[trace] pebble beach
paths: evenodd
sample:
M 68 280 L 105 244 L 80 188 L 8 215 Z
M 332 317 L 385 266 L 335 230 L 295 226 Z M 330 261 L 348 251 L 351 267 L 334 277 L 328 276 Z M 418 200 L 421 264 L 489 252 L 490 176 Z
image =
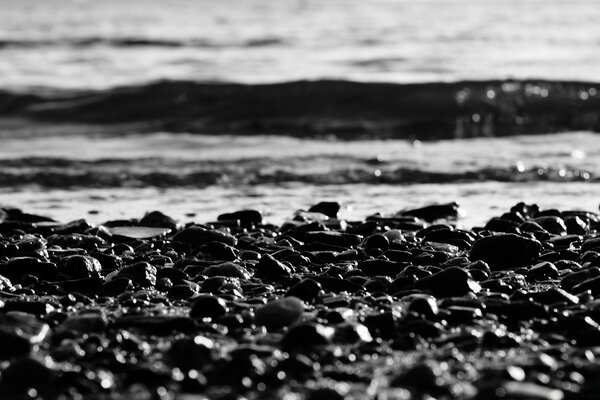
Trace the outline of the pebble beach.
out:
M 585 399 L 597 393 L 596 347 L 600 340 L 600 331 L 595 314 L 600 275 L 598 266 L 600 217 L 596 212 L 543 210 L 534 204 L 519 203 L 480 226 L 469 230 L 454 228 L 460 205 L 449 203 L 402 211 L 390 216 L 377 213 L 357 222 L 338 218 L 339 203 L 322 202 L 293 213 L 283 225 L 264 224 L 261 212 L 246 209 L 219 215 L 215 221 L 183 224 L 156 210 L 140 218 L 91 224 L 82 218 L 65 224 L 16 209 L 2 209 L 0 216 L 0 261 L 2 317 L 0 354 L 4 363 L 0 391 L 7 398 L 266 399 L 270 398 L 319 399 Z
M 584 400 L 600 398 L 600 219 L 600 86 L 599 79 L 600 9 L 588 0 L 429 0 L 169 0 L 46 0 L 2 0 L 0 15 L 0 400 Z

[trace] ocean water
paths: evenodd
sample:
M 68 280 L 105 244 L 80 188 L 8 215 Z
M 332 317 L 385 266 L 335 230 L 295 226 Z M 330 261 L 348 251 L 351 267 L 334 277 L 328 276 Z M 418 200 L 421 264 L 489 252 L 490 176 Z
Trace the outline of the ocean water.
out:
M 280 223 L 294 211 L 322 200 L 340 200 L 344 218 L 361 218 L 378 211 L 389 215 L 406 208 L 456 200 L 465 209 L 461 225 L 476 226 L 519 201 L 536 202 L 545 208 L 597 210 L 600 197 L 600 137 L 600 97 L 597 68 L 600 63 L 600 9 L 594 1 L 484 0 L 298 0 L 142 1 L 126 0 L 0 0 L 0 205 L 16 206 L 64 221 L 84 217 L 96 222 L 117 218 L 141 217 L 147 210 L 160 209 L 184 221 L 211 221 L 223 212 L 244 208 L 262 209 L 268 221 Z M 362 87 L 346 81 L 364 82 Z
M 73 88 L 138 84 L 158 79 L 260 83 L 323 78 L 395 82 L 425 82 L 516 78 L 523 79 L 535 78 L 594 81 L 598 79 L 600 31 L 600 8 L 594 0 L 291 0 L 282 1 L 262 0 L 103 0 L 2 0 L 0 16 L 0 87 L 43 86 Z

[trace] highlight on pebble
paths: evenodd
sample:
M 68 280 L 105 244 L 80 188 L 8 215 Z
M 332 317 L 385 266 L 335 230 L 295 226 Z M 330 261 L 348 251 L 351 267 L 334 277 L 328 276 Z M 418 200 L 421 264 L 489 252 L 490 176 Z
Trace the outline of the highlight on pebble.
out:
M 0 0 L 0 399 L 15 400 L 573 400 L 600 399 L 600 186 L 600 7 L 595 1 L 579 0 Z

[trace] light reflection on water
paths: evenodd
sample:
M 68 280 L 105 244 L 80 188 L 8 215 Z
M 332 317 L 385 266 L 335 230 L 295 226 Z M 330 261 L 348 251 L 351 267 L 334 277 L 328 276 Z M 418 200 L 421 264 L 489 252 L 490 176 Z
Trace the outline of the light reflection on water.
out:
M 69 0 L 3 0 L 0 18 L 0 86 L 102 87 L 143 82 L 160 78 L 252 82 L 276 82 L 300 79 L 336 78 L 372 81 L 416 82 L 470 79 L 539 78 L 595 81 L 600 60 L 597 44 L 600 40 L 600 9 L 594 1 L 575 0 L 569 1 L 507 0 L 493 2 L 477 0 L 408 0 L 392 1 L 370 0 L 303 0 L 273 1 L 269 0 L 173 1 L 145 0 L 142 8 L 137 1 L 112 0 L 80 2 Z

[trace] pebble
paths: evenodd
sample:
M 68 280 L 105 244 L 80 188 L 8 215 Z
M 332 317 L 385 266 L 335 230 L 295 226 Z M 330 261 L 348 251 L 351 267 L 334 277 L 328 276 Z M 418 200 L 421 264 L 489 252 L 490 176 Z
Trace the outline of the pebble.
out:
M 76 279 L 82 278 L 99 277 L 102 270 L 102 266 L 98 260 L 90 256 L 78 255 L 73 255 L 62 260 L 61 266 L 59 271 L 71 278 Z
M 218 276 L 231 277 L 247 280 L 251 278 L 250 272 L 243 267 L 239 265 L 232 262 L 227 262 L 220 264 L 211 266 L 207 268 L 203 271 L 203 274 L 210 277 L 214 276 Z
M 256 323 L 264 326 L 269 330 L 274 331 L 292 324 L 298 320 L 305 310 L 305 305 L 299 298 L 291 296 L 290 297 L 286 297 L 270 302 L 256 310 Z
M 194 318 L 216 318 L 225 315 L 228 311 L 228 309 L 226 301 L 219 297 L 213 295 L 209 295 L 203 294 L 195 297 L 193 304 L 191 307 L 189 315 Z
M 542 247 L 539 241 L 512 234 L 497 234 L 499 235 L 488 236 L 477 240 L 473 245 L 471 249 L 470 256 L 471 260 L 483 260 L 493 269 L 502 269 L 513 268 L 526 265 L 532 262 L 535 258 L 539 257 Z
M 286 293 L 286 297 L 287 296 L 295 297 L 308 303 L 312 302 L 322 293 L 323 289 L 321 284 L 313 279 L 309 278 L 305 278 L 291 287 Z

